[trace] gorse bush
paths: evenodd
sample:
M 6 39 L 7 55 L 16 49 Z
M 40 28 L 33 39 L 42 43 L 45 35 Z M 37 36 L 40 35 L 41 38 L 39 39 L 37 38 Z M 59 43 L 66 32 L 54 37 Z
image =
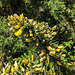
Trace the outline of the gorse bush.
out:
M 22 13 L 19 17 L 17 14 L 12 15 L 14 16 L 8 16 L 8 25 L 6 29 L 7 29 L 5 33 L 3 29 L 3 33 L 2 35 L 2 31 L 1 32 L 2 36 L 1 34 L 2 39 L 4 39 L 4 43 L 2 49 L 3 52 L 5 57 L 6 57 L 7 62 L 4 65 L 5 69 L 4 67 L 2 71 L 2 65 L 1 68 L 1 73 L 4 74 L 24 74 L 26 75 L 31 73 L 32 74 L 55 74 L 53 75 L 58 74 L 63 74 L 63 71 L 59 71 L 62 70 L 61 67 L 63 68 L 63 67 L 65 68 L 71 66 L 73 67 L 74 66 L 72 61 L 74 61 L 75 58 L 73 54 L 74 52 L 74 45 L 73 47 L 74 42 L 72 40 L 71 35 L 71 31 L 66 28 L 68 27 L 62 26 L 61 30 L 60 28 L 59 30 L 59 26 L 56 25 L 51 28 L 52 27 L 49 27 L 48 23 L 42 22 L 41 23 L 33 20 L 34 19 L 28 19 L 28 18 L 23 16 L 23 14 Z M 64 30 L 65 31 L 61 31 L 62 27 Z M 5 60 L 1 62 L 2 64 Z M 65 74 L 67 73 L 67 69 L 65 73 Z M 3 34 L 5 35 L 3 37 Z M 67 37 L 64 36 L 68 35 L 67 36 Z M 14 65 L 13 62 L 14 62 L 15 62 Z M 9 64 L 13 64 L 13 65 L 11 65 Z M 2 24 L 4 25 L 3 22 Z M 5 37 L 6 38 L 2 38 L 4 37 Z M 12 61 L 10 60 L 13 59 Z M 12 70 L 13 68 L 13 72 Z M 7 33 L 9 34 L 6 34 Z M 1 41 L 2 43 L 2 40 Z M 17 56 L 14 56 L 15 55 Z
M 75 66 L 75 25 L 74 27 L 75 21 L 75 8 L 75 2 L 71 0 L 49 0 L 43 0 L 45 1 L 39 0 L 20 0 L 20 2 L 17 0 L 6 0 L 7 2 L 0 8 L 1 10 L 1 14 L 5 11 L 11 10 L 12 15 L 9 15 L 5 17 L 1 17 L 0 20 L 0 74 L 3 75 L 42 75 L 74 75 L 75 69 L 74 70 Z M 1 4 L 4 3 L 3 0 Z M 9 6 L 7 7 L 5 9 L 5 6 Z M 16 3 L 19 2 L 18 4 Z M 10 9 L 9 7 L 10 5 Z M 9 12 L 8 14 L 10 14 Z M 24 14 L 21 14 L 22 13 Z M 24 17 L 25 16 L 27 17 Z

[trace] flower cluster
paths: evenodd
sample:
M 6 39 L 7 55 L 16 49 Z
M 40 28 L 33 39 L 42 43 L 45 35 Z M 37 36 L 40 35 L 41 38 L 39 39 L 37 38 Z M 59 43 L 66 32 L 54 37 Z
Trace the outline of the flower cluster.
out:
M 11 66 L 12 62 L 11 64 L 6 64 L 5 67 L 4 66 L 1 70 L 1 75 L 6 74 L 14 75 L 15 74 L 23 74 L 27 75 L 38 74 L 42 74 L 42 75 L 46 74 L 51 75 L 49 74 L 54 75 L 55 71 L 54 70 L 54 66 L 55 68 L 56 69 L 63 65 L 63 64 L 68 66 L 72 66 L 72 64 L 70 63 L 65 63 L 64 59 L 65 59 L 67 55 L 66 46 L 65 48 L 64 44 L 60 43 L 62 44 L 58 43 L 59 38 L 57 38 L 58 34 L 58 26 L 56 25 L 51 28 L 48 24 L 49 23 L 41 22 L 42 23 L 38 22 L 32 20 L 34 19 L 28 19 L 28 18 L 23 16 L 23 15 L 22 13 L 19 17 L 17 14 L 12 15 L 14 16 L 10 15 L 12 16 L 8 16 L 9 23 L 8 24 L 9 28 L 9 32 L 13 33 L 14 38 L 16 38 L 20 37 L 25 44 L 28 49 L 29 50 L 24 49 L 26 50 L 25 54 L 26 52 L 25 56 L 23 56 L 18 60 L 18 57 L 17 59 L 18 61 L 13 61 L 16 62 L 12 65 Z M 55 41 L 56 40 L 58 41 Z

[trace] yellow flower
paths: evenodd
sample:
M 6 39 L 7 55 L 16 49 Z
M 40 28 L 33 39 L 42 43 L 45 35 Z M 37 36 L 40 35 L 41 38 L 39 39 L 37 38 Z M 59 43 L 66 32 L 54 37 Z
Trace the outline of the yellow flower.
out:
M 20 18 L 24 18 L 23 13 L 20 15 Z
M 40 45 L 39 44 L 39 42 L 36 42 L 36 46 Z
M 31 38 L 26 38 L 26 42 L 29 42 L 27 43 L 31 42 Z
M 17 18 L 19 21 L 20 18 L 17 14 Z
M 21 72 L 22 70 L 24 73 L 25 69 L 20 65 Z
M 34 61 L 34 55 L 32 55 L 32 61 Z
M 25 20 L 28 21 L 28 19 L 29 18 L 25 17 Z
M 56 28 L 56 26 L 52 27 L 52 30 L 55 30 Z
M 23 61 L 24 64 L 28 64 L 28 59 L 24 58 Z
M 56 52 L 60 52 L 60 49 L 56 49 Z
M 62 65 L 58 60 L 56 63 L 61 66 Z
M 25 22 L 22 20 L 21 23 L 22 24 Z
M 51 32 L 49 31 L 51 30 L 47 29 L 47 34 Z
M 5 21 L 2 22 L 5 23 Z
M 11 69 L 12 74 L 13 73 L 15 72 L 14 67 L 11 68 Z
M 27 33 L 26 37 L 30 36 L 28 35 Z
M 49 55 L 50 54 L 52 56 L 56 55 L 55 54 L 55 51 L 50 51 Z
M 33 19 L 29 19 L 29 20 L 30 25 L 33 21 Z
M 33 35 L 31 32 L 30 34 L 31 38 Z
M 57 32 L 53 32 L 52 34 L 53 36 L 57 34 Z
M 4 75 L 4 73 L 1 73 L 1 75 Z
M 15 29 L 19 29 L 21 25 L 22 24 L 16 24 L 18 25 L 14 26 Z
M 44 56 L 44 57 L 40 59 L 40 62 L 44 61 L 46 58 L 46 56 Z
M 45 28 L 45 25 L 41 26 L 44 28 Z
M 37 65 L 34 65 L 32 68 L 35 69 L 33 68 L 37 68 Z
M 51 46 L 47 46 L 45 47 L 49 50 L 53 50 Z
M 36 22 L 33 22 L 33 26 L 37 25 L 36 24 Z
M 14 18 L 11 14 L 10 19 L 11 17 L 11 21 L 15 19 Z
M 22 29 L 18 29 L 20 30 L 14 33 L 15 36 L 19 36 L 22 35 L 23 31 Z
M 71 63 L 67 63 L 68 66 L 72 66 L 72 64 Z
M 37 68 L 39 68 L 43 65 L 39 64 L 38 63 Z
M 50 69 L 50 74 L 53 75 L 53 71 L 51 70 Z
M 41 57 L 45 55 L 45 52 L 42 52 L 39 56 Z
M 33 68 L 40 68 L 41 66 L 41 64 L 37 64 L 39 65 L 35 65 L 31 68 L 35 69 Z
M 58 46 L 58 49 L 63 49 L 65 47 L 61 46 Z
M 66 57 L 66 54 L 62 54 L 61 57 Z
M 35 68 L 34 71 L 36 73 L 38 73 L 42 71 L 42 68 Z
M 7 73 L 9 73 L 10 69 L 7 65 L 6 72 Z
M 48 61 L 46 60 L 45 62 L 47 66 L 49 65 Z
M 18 65 L 17 61 L 15 61 L 14 66 L 15 68 L 13 69 L 17 70 L 18 69 Z
M 4 75 L 5 73 L 5 68 L 3 66 L 3 73 L 2 74 Z
M 55 48 L 51 48 L 54 50 L 55 52 Z
M 29 75 L 29 71 L 28 73 L 27 71 L 25 75 Z
M 66 22 L 66 24 L 69 24 L 69 22 Z
M 28 73 L 27 71 L 25 75 L 32 75 L 32 72 L 29 71 Z
M 44 34 L 45 37 L 47 37 L 47 34 Z
M 38 25 L 41 25 L 41 23 L 38 23 Z
M 14 19 L 13 21 L 10 22 L 15 23 Z
M 29 29 L 29 32 L 32 33 L 32 31 L 33 30 Z

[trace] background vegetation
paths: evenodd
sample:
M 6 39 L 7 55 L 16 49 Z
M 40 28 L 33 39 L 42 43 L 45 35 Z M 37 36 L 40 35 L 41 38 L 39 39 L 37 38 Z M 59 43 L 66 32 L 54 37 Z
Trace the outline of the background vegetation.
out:
M 75 73 L 75 1 L 73 0 L 0 0 L 0 39 L 0 74 L 2 75 L 6 74 L 11 75 L 74 75 Z

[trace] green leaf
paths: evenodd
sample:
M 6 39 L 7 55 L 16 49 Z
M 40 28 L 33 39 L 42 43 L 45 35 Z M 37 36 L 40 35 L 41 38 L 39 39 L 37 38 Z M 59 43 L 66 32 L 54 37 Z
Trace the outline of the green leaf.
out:
M 26 59 L 28 56 L 25 52 L 24 55 Z

